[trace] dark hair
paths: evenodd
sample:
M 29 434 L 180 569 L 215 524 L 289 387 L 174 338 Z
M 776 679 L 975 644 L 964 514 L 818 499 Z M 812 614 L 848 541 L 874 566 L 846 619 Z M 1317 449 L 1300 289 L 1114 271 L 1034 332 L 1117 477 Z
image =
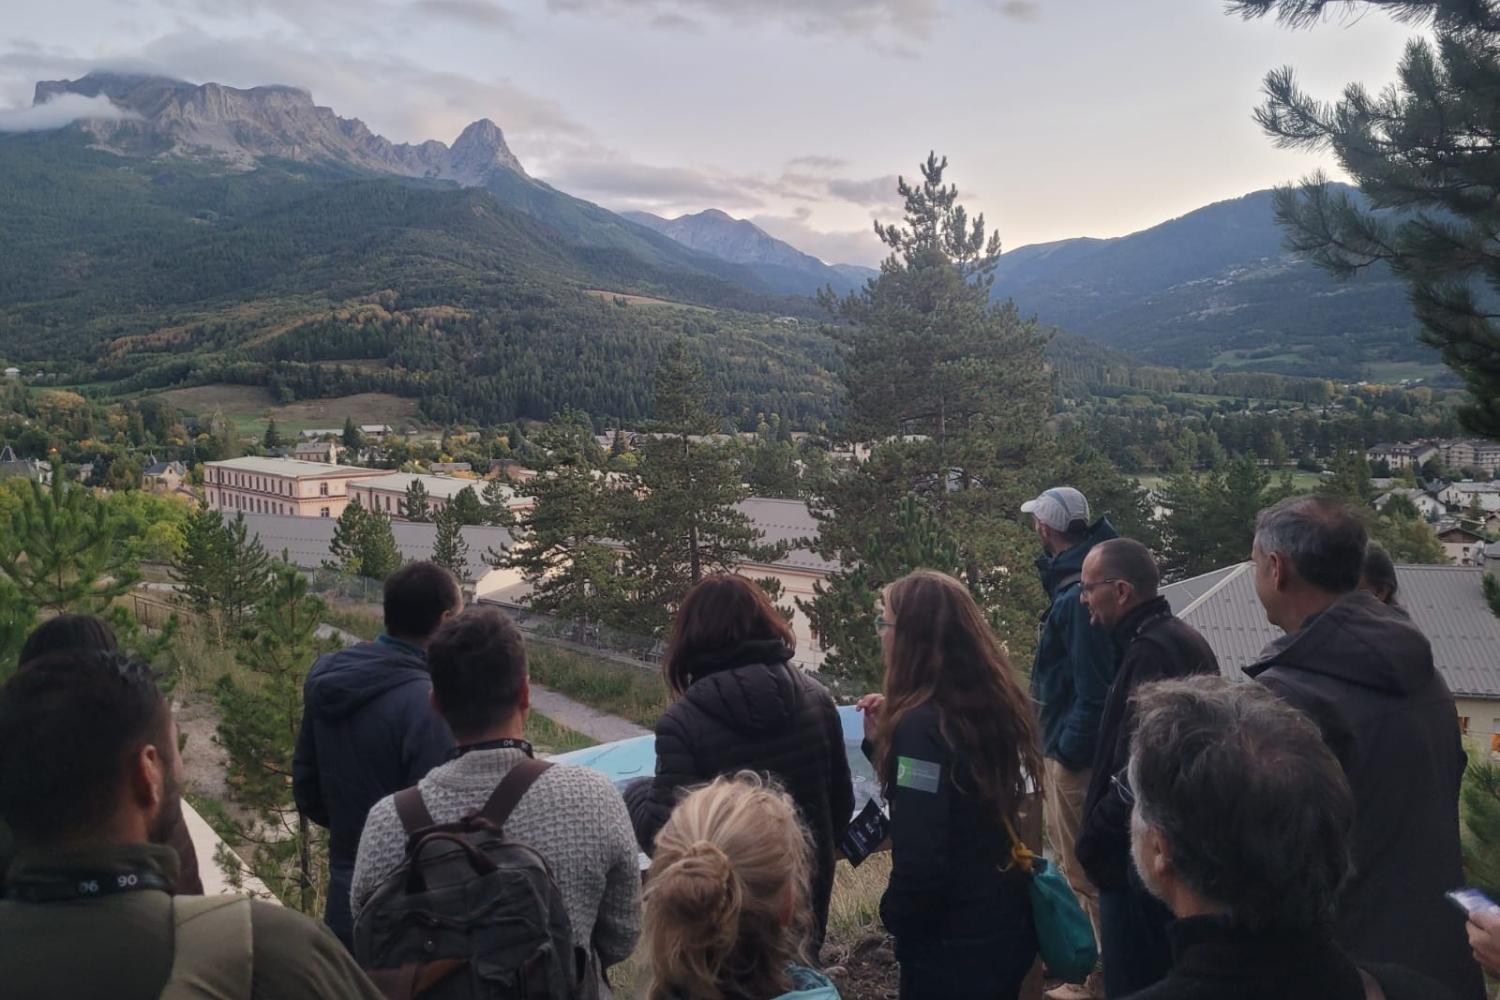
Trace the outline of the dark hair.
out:
M 384 622 L 387 633 L 393 636 L 426 640 L 436 630 L 446 613 L 460 609 L 464 600 L 457 579 L 446 569 L 430 561 L 418 561 L 403 566 L 386 579 L 384 586 Z
M 955 578 L 929 570 L 919 570 L 886 587 L 884 598 L 887 614 L 894 617 L 894 631 L 886 658 L 885 705 L 876 739 L 876 770 L 889 798 L 896 781 L 897 759 L 892 752 L 893 736 L 905 715 L 929 701 L 937 706 L 941 732 L 957 760 L 967 761 L 967 773 L 953 776 L 963 790 L 974 794 L 993 817 L 1017 823 L 1019 806 L 1028 792 L 1028 776 L 1039 785 L 1042 774 L 1037 725 L 1030 700 L 1018 682 L 1005 650 L 999 645 L 969 591 Z
M 1380 543 L 1372 541 L 1367 544 L 1361 571 L 1360 586 L 1370 590 L 1382 601 L 1387 604 L 1398 604 L 1398 590 L 1399 584 L 1394 564 L 1389 554 Z
M 745 577 L 729 574 L 716 574 L 704 578 L 687 593 L 677 611 L 663 666 L 663 674 L 668 687 L 674 695 L 681 695 L 690 684 L 693 663 L 699 656 L 718 650 L 730 650 L 749 641 L 779 641 L 789 650 L 795 650 L 795 636 L 790 626 L 758 585 Z
M 74 649 L 37 658 L 0 688 L 0 815 L 21 843 L 43 845 L 73 839 L 109 825 L 116 813 L 128 761 L 145 745 L 155 745 L 169 755 L 170 712 L 148 666 L 140 661 L 97 650 Z
M 499 608 L 476 605 L 448 621 L 430 639 L 427 656 L 436 704 L 456 738 L 474 737 L 510 717 L 515 712 L 528 668 L 522 636 L 508 617 Z
M 1104 541 L 1094 546 L 1091 552 L 1096 554 L 1101 572 L 1107 577 L 1117 579 L 1129 583 L 1139 597 L 1150 598 L 1157 594 L 1160 578 L 1158 566 L 1150 550 L 1144 545 L 1132 539 L 1116 538 Z
M 1339 594 L 1350 592 L 1358 586 L 1368 535 L 1362 520 L 1347 504 L 1329 497 L 1309 495 L 1288 498 L 1260 512 L 1256 522 L 1255 543 L 1265 553 L 1280 553 L 1289 559 L 1299 575 L 1309 584 L 1327 592 Z
M 1129 776 L 1141 819 L 1167 840 L 1171 866 L 1184 884 L 1213 903 L 1226 907 L 1234 923 L 1252 931 L 1325 929 L 1331 926 L 1337 897 L 1350 869 L 1349 841 L 1354 820 L 1354 796 L 1339 764 L 1308 717 L 1256 683 L 1234 683 L 1214 676 L 1146 684 L 1132 697 L 1136 720 Z
M 117 638 L 109 625 L 96 615 L 60 614 L 37 626 L 26 639 L 19 656 L 18 664 L 24 666 L 34 660 L 52 653 L 77 650 L 93 650 L 114 654 L 118 649 Z

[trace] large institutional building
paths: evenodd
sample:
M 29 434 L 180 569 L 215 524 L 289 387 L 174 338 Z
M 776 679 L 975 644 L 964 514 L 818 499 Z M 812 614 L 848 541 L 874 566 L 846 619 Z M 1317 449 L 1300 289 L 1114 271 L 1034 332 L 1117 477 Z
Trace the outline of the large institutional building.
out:
M 386 475 L 386 471 L 277 458 L 246 457 L 204 464 L 205 499 L 210 509 L 218 511 L 273 514 L 289 516 L 337 518 L 348 504 L 350 483 Z

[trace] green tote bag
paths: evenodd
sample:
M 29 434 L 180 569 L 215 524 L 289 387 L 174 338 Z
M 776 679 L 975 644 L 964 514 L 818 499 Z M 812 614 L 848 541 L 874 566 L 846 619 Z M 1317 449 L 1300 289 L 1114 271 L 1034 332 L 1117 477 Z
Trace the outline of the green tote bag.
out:
M 1082 982 L 1097 966 L 1098 952 L 1091 924 L 1071 888 L 1061 873 L 1044 859 L 1029 850 L 1007 819 L 1007 829 L 1012 841 L 1012 864 L 1029 875 L 1029 894 L 1041 957 L 1050 975 L 1068 982 Z

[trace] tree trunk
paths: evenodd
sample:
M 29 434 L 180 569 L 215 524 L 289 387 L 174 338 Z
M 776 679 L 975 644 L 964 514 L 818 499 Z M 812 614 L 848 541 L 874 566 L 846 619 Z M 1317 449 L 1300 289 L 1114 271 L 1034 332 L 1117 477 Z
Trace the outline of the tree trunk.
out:
M 298 815 L 299 858 L 299 909 L 306 914 L 311 912 L 312 900 L 310 829 L 306 818 L 299 810 Z

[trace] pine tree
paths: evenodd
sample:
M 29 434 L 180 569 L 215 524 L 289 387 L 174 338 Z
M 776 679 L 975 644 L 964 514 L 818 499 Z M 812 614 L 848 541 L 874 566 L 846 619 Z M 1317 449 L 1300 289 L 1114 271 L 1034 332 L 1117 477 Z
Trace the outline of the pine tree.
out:
M 422 481 L 414 478 L 408 486 L 405 496 L 400 505 L 401 516 L 406 520 L 412 522 L 428 522 L 431 518 L 431 508 L 430 497 Z
M 280 448 L 283 443 L 274 418 L 270 418 L 264 434 L 263 443 L 264 448 L 268 451 Z
M 308 914 L 322 913 L 322 889 L 326 884 L 326 852 L 321 849 L 322 835 L 296 810 L 291 798 L 292 758 L 302 718 L 302 686 L 315 657 L 337 645 L 315 637 L 325 608 L 321 600 L 309 594 L 307 581 L 295 567 L 280 561 L 271 569 L 271 580 L 255 610 L 255 626 L 236 649 L 236 657 L 253 678 L 242 681 L 227 673 L 219 679 L 216 692 L 220 713 L 218 735 L 227 755 L 231 797 L 254 817 L 247 822 L 227 817 L 234 827 L 234 839 L 253 845 L 247 868 L 285 902 Z
M 878 278 L 841 302 L 821 296 L 848 324 L 835 332 L 843 345 L 846 422 L 840 438 L 871 445 L 871 456 L 845 473 L 827 477 L 812 503 L 820 522 L 818 551 L 850 568 L 868 561 L 872 548 L 901 546 L 903 502 L 913 497 L 959 545 L 961 574 L 993 619 L 1007 622 L 1020 635 L 1024 610 L 1013 602 L 1016 586 L 1034 556 L 1034 542 L 1018 522 L 1018 507 L 1044 485 L 1036 480 L 1050 411 L 1050 384 L 1043 357 L 1044 338 L 1033 321 L 1023 321 L 1013 303 L 992 304 L 993 273 L 1001 252 L 998 236 L 987 235 L 983 217 L 970 219 L 954 186 L 943 183 L 948 161 L 931 154 L 921 166 L 921 184 L 900 180 L 898 190 L 905 200 L 905 225 L 877 225 L 876 232 L 891 250 Z M 827 622 L 840 611 L 826 601 L 816 614 Z
M 248 527 L 242 513 L 237 513 L 234 519 L 224 523 L 224 551 L 226 555 L 223 574 L 219 580 L 219 591 L 216 604 L 226 624 L 232 629 L 238 629 L 264 597 L 273 564 L 258 536 L 253 538 L 248 535 Z
M 513 498 L 512 492 L 498 478 L 487 481 L 482 493 L 483 523 L 497 527 L 509 527 L 515 524 L 515 516 L 509 505 Z
M 463 523 L 450 506 L 437 513 L 435 518 L 436 528 L 432 561 L 446 568 L 462 582 L 469 578 L 469 549 L 461 531 Z
M 463 525 L 480 525 L 487 522 L 487 512 L 475 492 L 474 488 L 470 486 L 459 491 L 448 505 L 447 510 Z
M 366 512 L 358 498 L 350 500 L 336 522 L 334 533 L 329 545 L 330 558 L 322 562 L 323 568 L 351 576 L 363 575 L 362 554 L 367 518 Z
M 728 572 L 745 562 L 770 563 L 782 558 L 787 546 L 763 544 L 760 530 L 735 506 L 750 495 L 741 478 L 737 458 L 730 448 L 698 439 L 715 431 L 719 420 L 707 407 L 708 386 L 702 369 L 678 341 L 663 351 L 656 378 L 654 433 L 640 447 L 633 502 L 626 503 L 620 530 L 627 549 L 625 573 L 633 590 L 639 623 L 652 631 L 664 627 L 686 591 L 708 574 Z
M 8 531 L 0 531 L 0 577 L 5 577 L 27 605 L 43 611 L 103 614 L 117 598 L 129 592 L 140 578 L 139 568 L 109 523 L 107 506 L 81 485 L 71 482 L 59 471 L 49 487 L 32 480 L 12 513 Z
M 1486 296 L 1500 283 L 1500 245 L 1493 236 L 1500 227 L 1500 147 L 1493 110 L 1500 105 L 1500 5 L 1493 0 L 1364 0 L 1359 4 L 1330 0 L 1234 0 L 1230 7 L 1250 19 L 1274 12 L 1289 25 L 1315 24 L 1327 8 L 1363 6 L 1384 9 L 1405 20 L 1430 24 L 1432 37 L 1411 40 L 1398 69 L 1398 83 L 1377 94 L 1351 84 L 1338 102 L 1324 103 L 1301 90 L 1291 67 L 1271 71 L 1265 80 L 1266 101 L 1255 117 L 1279 146 L 1332 151 L 1360 189 L 1360 200 L 1333 186 L 1320 174 L 1277 192 L 1276 211 L 1294 249 L 1344 279 L 1381 262 L 1406 283 L 1424 340 L 1441 351 L 1444 361 L 1462 377 L 1472 398 L 1460 414 L 1470 431 L 1500 439 L 1500 320 Z
M 1258 467 L 1253 457 L 1245 454 L 1222 469 L 1199 474 L 1183 473 L 1170 477 L 1159 492 L 1161 505 L 1166 509 L 1163 566 L 1173 576 L 1194 576 L 1237 563 L 1249 558 L 1254 538 L 1254 524 L 1259 511 L 1292 493 L 1289 477 L 1276 481 Z
M 346 416 L 346 421 L 342 433 L 342 444 L 351 456 L 356 456 L 364 446 L 364 440 L 363 435 L 359 428 L 354 422 L 351 416 Z
M 202 506 L 189 517 L 184 532 L 184 544 L 172 568 L 172 575 L 177 584 L 177 598 L 199 616 L 207 616 L 212 612 L 223 590 L 223 581 L 230 558 L 224 520 L 220 513 Z
M 366 515 L 360 546 L 361 575 L 374 580 L 383 581 L 401 567 L 404 561 L 396 544 L 390 517 L 383 512 L 373 511 Z

